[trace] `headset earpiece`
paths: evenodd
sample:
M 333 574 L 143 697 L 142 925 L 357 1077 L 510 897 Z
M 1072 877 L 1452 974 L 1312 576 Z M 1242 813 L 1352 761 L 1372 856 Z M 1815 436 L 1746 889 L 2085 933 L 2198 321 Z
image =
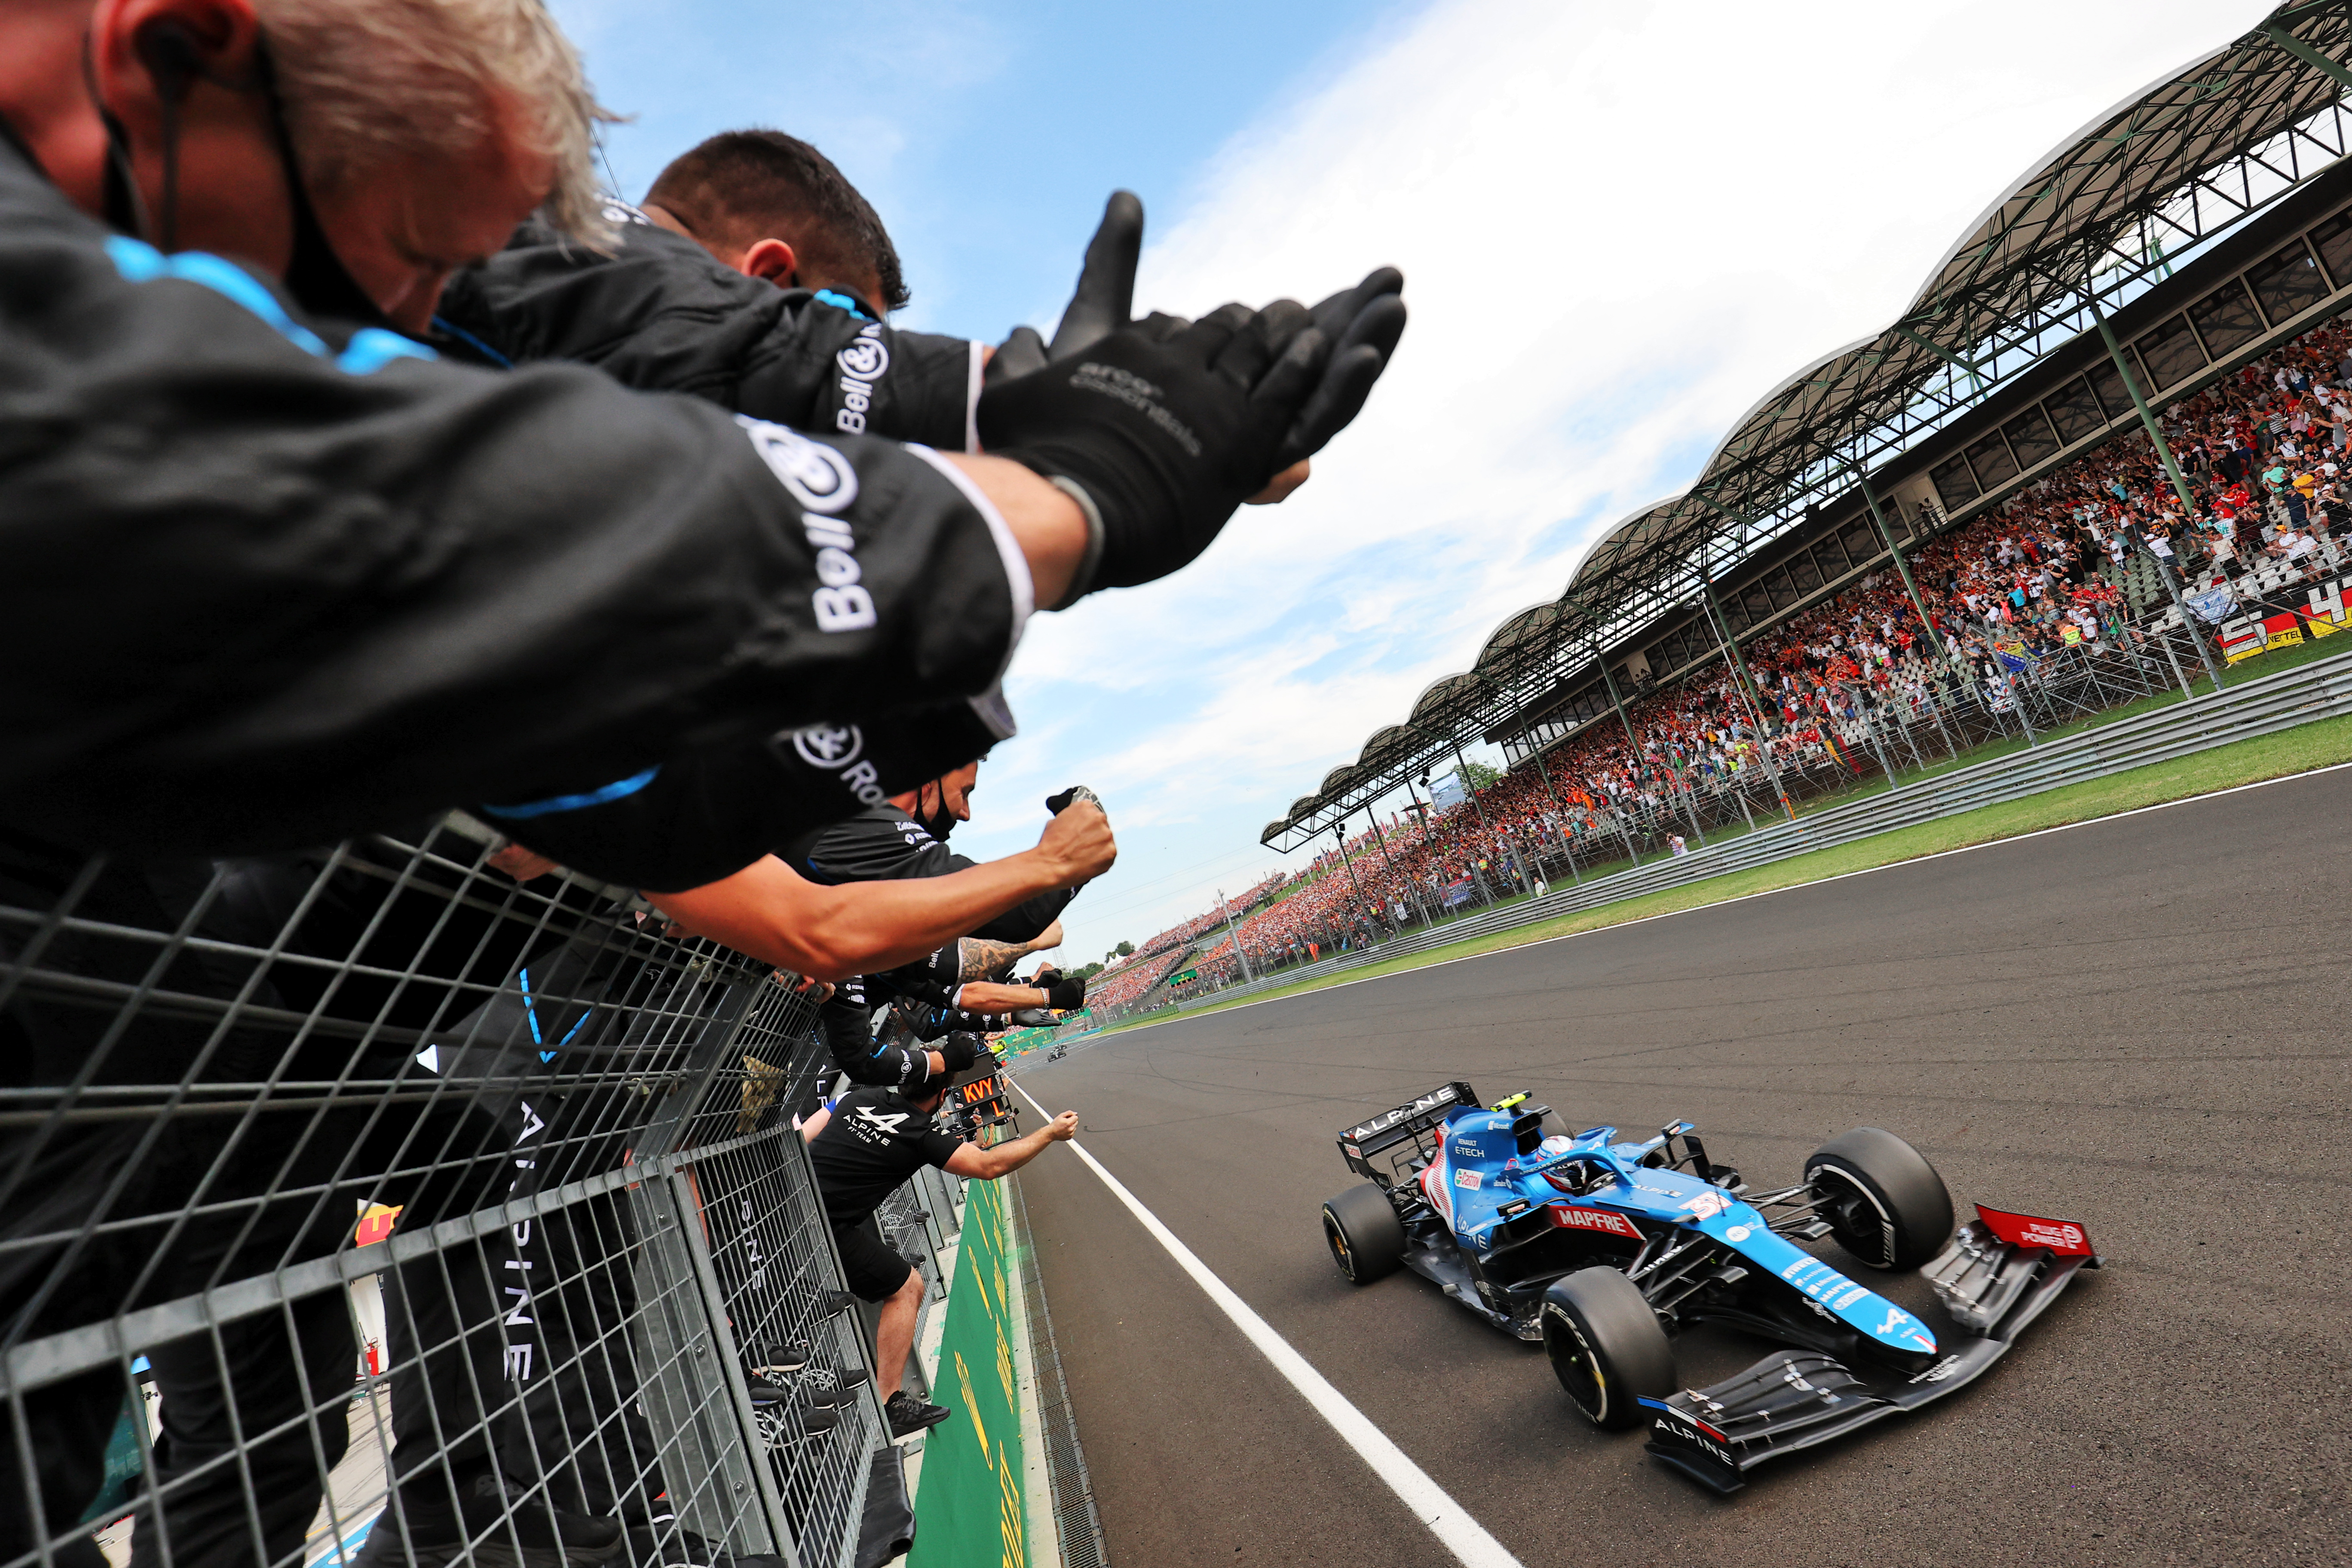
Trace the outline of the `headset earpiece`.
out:
M 163 191 L 156 240 L 166 253 L 178 248 L 179 113 L 196 79 L 205 75 L 201 43 L 184 23 L 169 17 L 156 19 L 141 27 L 132 37 L 133 51 L 150 73 L 162 106 Z
M 161 99 L 174 108 L 185 100 L 195 80 L 205 73 L 199 42 L 184 23 L 173 18 L 161 18 L 140 28 L 132 39 L 134 52 L 149 72 Z

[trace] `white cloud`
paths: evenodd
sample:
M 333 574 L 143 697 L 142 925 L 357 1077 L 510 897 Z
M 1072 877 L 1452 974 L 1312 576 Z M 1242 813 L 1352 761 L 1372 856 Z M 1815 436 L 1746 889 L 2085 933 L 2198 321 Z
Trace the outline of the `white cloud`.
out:
M 1191 205 L 1160 205 L 1138 297 L 1190 314 L 1230 298 L 1316 297 L 1386 261 L 1405 268 L 1414 323 L 1365 416 L 1327 452 L 1312 485 L 1282 509 L 1245 510 L 1202 563 L 1174 581 L 1040 619 L 1015 670 L 1015 702 L 1055 716 L 1055 746 L 1009 750 L 1002 771 L 1016 787 L 1090 773 L 1136 834 L 1119 869 L 1074 910 L 1073 960 L 1199 910 L 1204 896 L 1170 873 L 1235 851 L 1438 675 L 1465 667 L 1503 615 L 1556 595 L 1591 535 L 1639 504 L 1682 487 L 1734 418 L 1799 366 L 1892 319 L 1954 240 L 2027 164 L 2115 101 L 2260 18 L 2262 5 L 1934 0 L 1912 6 L 1565 5 L 1555 0 L 1459 0 L 1433 6 L 1234 139 L 1208 163 Z M 1121 883 L 1166 888 L 1149 899 L 1119 899 Z

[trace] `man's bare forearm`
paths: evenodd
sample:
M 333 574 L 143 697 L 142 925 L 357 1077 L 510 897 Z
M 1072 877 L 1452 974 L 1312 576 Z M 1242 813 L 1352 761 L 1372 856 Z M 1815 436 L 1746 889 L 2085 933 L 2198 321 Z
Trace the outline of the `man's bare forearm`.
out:
M 1054 1141 L 1052 1125 L 1048 1124 L 1008 1143 L 995 1145 L 983 1151 L 990 1167 L 988 1179 L 992 1180 L 1018 1170 L 1042 1153 Z
M 956 1005 L 966 1011 L 986 1015 L 999 1015 L 1029 1008 L 1043 1008 L 1050 1005 L 1050 999 L 1045 991 L 1034 987 L 982 981 L 965 984 L 958 988 L 953 998 Z
M 969 983 L 986 980 L 1003 973 L 1012 965 L 1033 951 L 1029 944 L 1000 942 L 967 936 L 959 944 L 959 981 Z
M 822 981 L 886 970 L 926 956 L 974 927 L 1040 893 L 1066 884 L 1067 868 L 1034 849 L 937 878 L 824 886 L 806 881 L 772 856 L 719 882 L 678 893 L 646 893 L 648 900 L 678 924 L 752 957 Z

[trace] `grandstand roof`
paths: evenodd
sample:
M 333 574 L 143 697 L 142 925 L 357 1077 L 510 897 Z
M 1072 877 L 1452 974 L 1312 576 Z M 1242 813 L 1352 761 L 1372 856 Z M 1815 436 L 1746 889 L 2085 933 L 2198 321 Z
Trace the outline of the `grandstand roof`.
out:
M 1803 521 L 1809 509 L 1844 493 L 1864 471 L 1933 437 L 2094 324 L 2089 304 L 2109 311 L 2144 292 L 2159 275 L 2294 190 L 2346 153 L 2352 121 L 2339 102 L 2352 80 L 2352 0 L 2283 5 L 2252 31 L 2181 68 L 2100 115 L 2021 174 L 1954 243 L 1895 322 L 1791 374 L 1732 426 L 1688 490 L 1640 509 L 1607 531 L 1584 554 L 1558 599 L 1520 610 L 1495 628 L 1470 671 L 1438 679 L 1415 701 L 1407 722 L 1376 731 L 1353 766 L 1335 770 L 1260 837 L 1280 848 L 1295 847 L 1558 686 L 1565 676 Z

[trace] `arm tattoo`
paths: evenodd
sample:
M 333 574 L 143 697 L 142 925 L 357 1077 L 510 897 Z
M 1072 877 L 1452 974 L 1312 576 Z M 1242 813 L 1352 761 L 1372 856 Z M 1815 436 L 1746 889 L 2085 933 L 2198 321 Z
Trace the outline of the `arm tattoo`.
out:
M 1025 945 L 967 937 L 959 942 L 959 980 L 967 983 L 980 981 L 1008 969 L 1030 951 Z

